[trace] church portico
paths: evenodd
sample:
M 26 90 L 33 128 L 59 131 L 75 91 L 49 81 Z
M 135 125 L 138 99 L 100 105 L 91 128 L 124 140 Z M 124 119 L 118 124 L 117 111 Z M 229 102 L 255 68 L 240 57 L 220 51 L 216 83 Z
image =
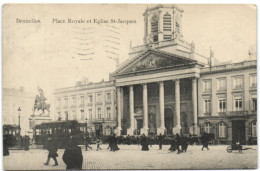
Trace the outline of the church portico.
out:
M 149 49 L 133 59 L 132 58 L 129 62 L 122 66 L 114 73 L 115 83 L 118 88 L 123 90 L 123 94 L 120 95 L 120 107 L 117 108 L 121 110 L 121 120 L 117 121 L 122 123 L 122 134 L 136 135 L 153 133 L 160 134 L 190 133 L 197 134 L 196 130 L 197 122 L 197 78 L 199 78 L 199 68 L 201 64 L 194 60 L 185 58 L 157 50 Z M 169 107 L 171 110 L 165 109 Z
M 123 117 L 117 120 L 120 124 L 123 131 L 122 132 L 123 134 L 132 135 L 138 135 L 143 134 L 148 135 L 149 133 L 164 134 L 168 134 L 185 133 L 194 132 L 196 121 L 197 121 L 195 113 L 193 109 L 195 105 L 193 101 L 193 95 L 195 99 L 192 86 L 194 85 L 194 77 L 188 78 L 178 79 L 147 83 L 118 87 L 118 90 L 125 90 L 122 94 L 116 96 L 122 99 L 118 100 L 118 109 L 124 112 L 119 115 Z

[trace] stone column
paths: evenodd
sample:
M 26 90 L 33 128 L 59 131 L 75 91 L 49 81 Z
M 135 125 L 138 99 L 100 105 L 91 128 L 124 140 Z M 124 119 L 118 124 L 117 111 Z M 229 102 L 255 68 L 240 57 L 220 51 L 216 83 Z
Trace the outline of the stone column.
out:
M 199 129 L 197 121 L 198 120 L 197 111 L 197 78 L 195 77 L 193 78 L 192 79 L 192 94 L 193 110 L 193 123 L 194 125 L 190 127 L 190 130 L 192 130 L 192 133 L 191 131 L 189 132 L 195 135 L 199 135 Z
M 121 111 L 122 113 L 121 104 L 121 100 L 122 102 L 121 95 L 121 88 L 119 87 L 117 87 L 117 113 L 118 125 L 116 130 L 115 131 L 115 132 L 118 136 L 121 135 L 121 129 L 122 131 L 121 124 L 121 113 L 122 115 Z
M 178 134 L 176 133 L 180 134 L 181 125 L 180 122 L 181 124 L 180 119 L 180 81 L 181 80 L 177 79 L 173 81 L 175 81 L 175 108 L 176 120 L 176 124 L 173 129 L 173 133 L 176 134 Z
M 164 84 L 162 80 L 160 83 L 159 81 L 159 95 L 160 111 L 160 126 L 157 130 L 157 134 L 159 134 L 157 135 L 162 134 L 162 136 L 165 132 L 165 127 L 164 112 Z
M 133 86 L 132 84 L 129 88 L 129 101 L 130 117 L 130 126 L 127 130 L 127 134 L 132 135 L 134 134 L 134 93 Z
M 148 129 L 149 131 L 148 122 L 148 100 L 147 89 L 147 85 L 145 82 L 143 85 L 143 128 L 141 130 L 141 134 L 149 135 L 148 134 Z

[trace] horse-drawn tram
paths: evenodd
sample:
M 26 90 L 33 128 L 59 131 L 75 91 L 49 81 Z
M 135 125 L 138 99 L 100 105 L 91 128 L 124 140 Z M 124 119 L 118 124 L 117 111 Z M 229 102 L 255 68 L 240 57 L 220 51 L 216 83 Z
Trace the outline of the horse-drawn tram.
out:
M 87 124 L 85 123 L 79 123 L 74 120 L 70 120 L 72 121 L 59 121 L 45 122 L 38 125 L 35 125 L 34 130 L 34 134 L 33 134 L 35 142 L 35 144 L 40 145 L 46 145 L 48 139 L 51 138 L 55 140 L 59 148 L 65 148 L 67 144 L 69 139 L 73 136 L 76 140 L 78 144 L 84 144 L 84 136 L 87 130 Z

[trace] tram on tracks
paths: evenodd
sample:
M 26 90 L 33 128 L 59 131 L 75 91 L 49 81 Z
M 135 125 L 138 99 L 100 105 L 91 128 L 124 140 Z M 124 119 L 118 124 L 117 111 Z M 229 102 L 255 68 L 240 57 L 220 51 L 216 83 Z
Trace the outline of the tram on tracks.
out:
M 36 145 L 44 145 L 44 148 L 49 138 L 51 138 L 55 140 L 57 144 L 58 148 L 62 148 L 66 147 L 67 143 L 68 143 L 70 138 L 72 137 L 76 139 L 78 145 L 82 144 L 81 145 L 85 144 L 84 137 L 87 131 L 87 124 L 85 123 L 79 123 L 75 120 L 70 120 L 68 121 L 59 121 L 45 122 L 38 125 L 35 125 L 33 133 L 33 137 Z
M 15 145 L 20 145 L 21 137 L 20 133 L 21 131 L 20 127 L 16 125 L 6 124 L 4 125 L 3 126 L 3 135 L 6 145 L 8 145 L 10 147 L 17 146 Z

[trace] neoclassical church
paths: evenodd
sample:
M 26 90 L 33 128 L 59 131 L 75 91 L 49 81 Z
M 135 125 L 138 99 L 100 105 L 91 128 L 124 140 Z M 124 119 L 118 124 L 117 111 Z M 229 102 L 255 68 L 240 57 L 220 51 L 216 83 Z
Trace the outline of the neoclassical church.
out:
M 55 90 L 54 95 L 57 103 L 59 107 L 56 106 L 56 113 L 61 116 L 63 112 L 67 115 L 81 113 L 81 120 L 91 125 L 101 125 L 99 126 L 93 126 L 92 130 L 100 130 L 103 134 L 107 134 L 105 128 L 113 128 L 113 131 L 119 135 L 136 135 L 153 133 L 158 134 L 165 134 L 169 135 L 178 133 L 198 135 L 204 132 L 211 133 L 222 143 L 231 143 L 237 141 L 248 144 L 249 136 L 256 140 L 257 134 L 257 64 L 256 60 L 218 65 L 213 65 L 214 58 L 212 52 L 209 58 L 199 54 L 195 51 L 195 46 L 193 42 L 188 43 L 183 40 L 182 29 L 182 20 L 183 10 L 173 5 L 158 5 L 158 6 L 147 8 L 143 15 L 144 19 L 144 44 L 141 46 L 131 47 L 128 60 L 124 61 L 114 72 L 110 73 L 110 80 L 106 82 L 100 83 L 96 86 L 92 84 L 83 84 L 83 85 Z M 74 105 L 73 109 L 70 108 L 68 99 L 76 97 L 80 102 L 72 101 Z M 65 112 L 62 104 L 65 97 L 67 107 Z

